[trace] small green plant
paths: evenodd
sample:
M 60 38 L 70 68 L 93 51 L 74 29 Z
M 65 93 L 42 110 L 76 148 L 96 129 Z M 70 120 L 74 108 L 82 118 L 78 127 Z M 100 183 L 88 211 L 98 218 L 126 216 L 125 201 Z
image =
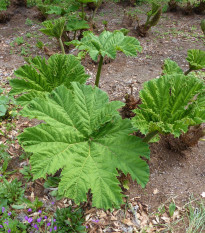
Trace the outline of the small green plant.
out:
M 0 174 L 3 175 L 5 174 L 10 160 L 11 160 L 11 157 L 6 150 L 7 150 L 7 147 L 3 144 L 1 144 L 0 147 L 0 165 L 1 163 L 0 170 Z
M 188 53 L 187 60 L 189 63 L 189 70 L 185 72 L 186 75 L 192 71 L 197 70 L 199 70 L 205 68 L 205 51 L 194 49 L 190 50 L 188 50 Z
M 71 44 L 75 45 L 79 50 L 81 50 L 86 51 L 94 61 L 98 61 L 98 57 L 100 59 L 97 73 L 95 83 L 96 86 L 99 86 L 100 76 L 104 57 L 106 56 L 112 59 L 116 59 L 117 51 L 122 51 L 125 55 L 130 56 L 137 56 L 137 51 L 141 51 L 142 47 L 141 49 L 140 43 L 137 39 L 133 37 L 125 36 L 123 32 L 119 30 L 113 31 L 115 32 L 104 31 L 98 36 L 94 35 L 91 31 L 84 32 L 83 37 L 81 41 L 75 40 L 64 44 L 70 45 Z
M 22 185 L 23 184 L 16 179 L 15 179 L 9 182 L 3 177 L 1 177 L 2 182 L 0 184 L 0 197 L 1 201 L 7 201 L 5 202 L 9 205 L 10 204 L 19 202 L 20 198 L 22 197 L 24 193 L 24 189 L 21 187 Z
M 28 49 L 24 48 L 26 47 L 21 47 L 21 52 L 19 53 L 23 56 L 27 56 L 29 53 Z
M 88 76 L 85 72 L 84 68 L 75 56 L 71 55 L 54 54 L 47 60 L 38 56 L 32 59 L 28 59 L 28 64 L 23 66 L 15 71 L 15 75 L 19 78 L 10 80 L 10 84 L 13 88 L 10 93 L 12 95 L 20 94 L 24 94 L 17 99 L 17 102 L 23 105 L 27 104 L 31 100 L 36 97 L 42 97 L 49 93 L 56 87 L 63 84 L 70 89 L 71 85 L 71 82 L 76 81 L 83 84 L 87 80 Z
M 85 221 L 85 219 L 83 217 L 83 210 L 79 208 L 73 211 L 71 207 L 67 207 L 69 208 L 65 208 L 57 209 L 54 215 L 54 216 L 56 220 L 57 227 L 59 228 L 58 232 L 60 233 L 71 232 L 78 232 L 85 233 L 86 231 L 85 225 L 84 227 L 83 224 Z
M 33 37 L 32 36 L 32 34 L 30 33 L 26 33 L 26 37 L 29 38 Z
M 58 189 L 59 194 L 72 199 L 78 204 L 87 200 L 87 192 L 91 189 L 92 197 L 92 205 L 97 207 L 106 209 L 114 207 L 118 207 L 123 203 L 121 191 L 117 177 L 119 175 L 116 169 L 120 170 L 125 174 L 130 173 L 131 177 L 144 187 L 149 178 L 149 169 L 147 163 L 140 158 L 143 156 L 149 159 L 149 149 L 147 144 L 142 142 L 142 139 L 132 135 L 133 129 L 129 119 L 122 120 L 117 110 L 125 104 L 118 101 L 109 102 L 107 94 L 96 87 L 94 87 L 73 82 L 70 90 L 63 86 L 57 87 L 46 99 L 36 98 L 20 112 L 23 116 L 31 118 L 37 118 L 46 122 L 35 127 L 26 129 L 18 138 L 25 151 L 33 153 L 30 160 L 34 179 L 47 176 L 47 174 L 53 174 L 60 169 L 62 169 L 61 178 Z
M 40 49 L 43 49 L 44 45 L 44 43 L 42 41 L 38 40 L 37 39 L 36 47 Z
M 24 43 L 24 40 L 22 36 L 21 37 L 17 37 L 15 40 L 15 42 L 18 44 L 16 45 L 20 45 Z
M 176 207 L 175 203 L 171 202 L 173 203 L 170 203 L 169 208 L 169 214 L 171 218 L 173 216 L 176 209 Z
M 205 229 L 205 207 L 203 201 L 204 200 L 201 200 L 194 203 L 195 204 L 197 204 L 194 207 L 193 203 L 191 203 L 188 203 L 186 206 L 188 213 L 189 226 L 187 227 L 186 228 L 186 233 L 203 233 Z
M 34 24 L 34 23 L 31 19 L 27 18 L 25 24 L 29 26 L 35 25 Z
M 52 21 L 50 20 L 45 21 L 41 24 L 45 27 L 40 29 L 41 32 L 49 36 L 55 37 L 58 40 L 63 54 L 65 54 L 65 51 L 63 43 L 61 38 L 64 30 L 66 20 L 64 19 L 66 18 L 59 18 L 57 19 Z
M 31 180 L 32 180 L 33 177 L 31 173 L 31 168 L 28 166 L 24 166 L 23 169 L 20 170 L 20 173 L 23 174 L 25 180 L 26 178 L 27 182 Z

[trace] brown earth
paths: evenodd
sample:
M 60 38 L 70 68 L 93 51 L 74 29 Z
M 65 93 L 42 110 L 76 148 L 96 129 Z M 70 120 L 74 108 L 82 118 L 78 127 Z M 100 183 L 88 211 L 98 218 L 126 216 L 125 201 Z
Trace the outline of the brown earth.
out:
M 156 27 L 152 28 L 147 37 L 143 38 L 138 37 L 144 51 L 135 58 L 128 58 L 123 54 L 118 54 L 116 60 L 104 65 L 102 71 L 102 76 L 100 82 L 100 87 L 108 93 L 111 100 L 119 100 L 124 101 L 123 97 L 126 93 L 130 93 L 130 84 L 133 84 L 133 95 L 137 97 L 143 83 L 160 75 L 164 59 L 169 58 L 177 62 L 184 70 L 188 70 L 188 64 L 185 59 L 187 55 L 187 50 L 192 49 L 205 49 L 205 39 L 200 29 L 200 22 L 204 15 L 197 15 L 185 16 L 180 14 L 170 13 L 164 13 L 159 23 Z M 200 141 L 198 145 L 181 153 L 172 151 L 166 148 L 163 142 L 155 143 L 150 145 L 151 151 L 151 158 L 149 162 L 150 168 L 150 180 L 145 189 L 141 189 L 137 184 L 132 183 L 128 192 L 131 198 L 138 197 L 142 203 L 148 206 L 148 212 L 150 213 L 155 210 L 163 203 L 174 200 L 178 206 L 183 206 L 192 194 L 198 199 L 205 190 L 205 149 L 204 142 Z M 40 25 L 36 23 L 31 26 L 25 24 L 27 18 L 34 20 L 36 14 L 35 10 L 22 8 L 12 18 L 10 22 L 0 25 L 0 82 L 2 87 L 6 87 L 9 91 L 8 77 L 13 77 L 13 71 L 24 63 L 23 56 L 19 55 L 22 46 L 26 47 L 29 42 L 30 56 L 40 55 L 45 56 L 45 54 L 34 45 L 39 37 L 51 50 L 60 52 L 56 41 L 44 36 L 38 31 Z M 102 20 L 108 20 L 108 30 L 120 29 L 122 27 L 123 11 L 123 6 L 112 3 L 106 3 L 99 9 L 96 20 L 97 29 L 96 34 L 103 30 Z M 97 67 L 89 58 L 82 62 L 91 78 L 87 82 L 93 85 Z M 17 36 L 24 36 L 24 44 L 20 46 L 14 43 L 14 47 L 9 46 Z M 133 26 L 131 26 L 129 36 L 137 36 Z M 26 37 L 26 33 L 31 33 L 34 35 L 30 38 Z M 17 128 L 23 123 L 20 119 L 17 123 Z M 74 53 L 75 49 L 70 51 Z M 143 19 L 143 16 L 139 16 Z

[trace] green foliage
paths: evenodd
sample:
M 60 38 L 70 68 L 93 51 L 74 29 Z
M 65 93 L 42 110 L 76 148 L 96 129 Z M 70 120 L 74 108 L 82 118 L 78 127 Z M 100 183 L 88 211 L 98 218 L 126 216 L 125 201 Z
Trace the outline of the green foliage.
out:
M 15 40 L 15 42 L 18 44 L 16 45 L 20 45 L 24 43 L 24 40 L 22 36 L 21 37 L 17 37 Z
M 6 10 L 10 3 L 10 1 L 8 0 L 1 0 L 0 3 L 0 11 Z
M 149 27 L 150 29 L 153 25 L 154 27 L 158 22 L 160 18 L 162 12 L 161 7 L 161 5 L 156 4 L 153 0 L 152 5 L 152 9 L 148 12 L 147 13 L 147 20 L 145 24 L 145 26 Z
M 100 55 L 104 57 L 107 56 L 112 59 L 116 59 L 117 51 L 122 51 L 125 55 L 130 56 L 137 56 L 137 51 L 141 51 L 142 49 L 140 45 L 140 43 L 136 38 L 124 35 L 122 31 L 117 30 L 113 32 L 105 31 L 104 31 L 98 36 L 94 35 L 92 32 L 88 31 L 84 32 L 84 37 L 80 40 L 82 41 L 75 40 L 65 44 L 72 44 L 76 46 L 80 50 L 84 50 L 88 52 L 91 58 L 96 62 L 99 56 Z
M 44 96 L 48 93 L 50 93 L 54 88 L 64 84 L 67 88 L 71 88 L 71 82 L 76 81 L 80 83 L 85 83 L 88 76 L 85 72 L 84 68 L 75 56 L 71 55 L 66 55 L 57 54 L 53 55 L 47 60 L 38 56 L 32 59 L 28 59 L 28 64 L 21 67 L 15 71 L 15 75 L 21 79 L 14 79 L 10 80 L 10 84 L 13 88 L 10 93 L 10 94 L 14 95 L 19 94 L 24 94 L 18 98 L 17 102 L 22 105 L 25 105 L 35 97 Z
M 40 31 L 45 34 L 49 36 L 50 36 L 54 37 L 58 39 L 61 38 L 62 34 L 64 30 L 65 22 L 65 18 L 58 18 L 58 19 L 51 21 L 53 20 L 48 20 L 43 22 L 42 24 L 44 27 L 45 28 L 41 28 Z
M 3 173 L 4 175 L 6 171 L 10 160 L 11 160 L 11 157 L 6 150 L 7 150 L 7 147 L 3 144 L 1 144 L 0 147 L 0 161 L 1 167 L 0 165 L 0 170 L 1 176 Z
M 61 37 L 63 33 L 65 25 L 66 19 L 62 17 L 63 18 L 59 18 L 52 21 L 50 20 L 45 21 L 41 24 L 45 27 L 40 29 L 41 32 L 49 36 L 55 37 L 58 40 L 63 54 L 65 54 L 65 52 Z
M 191 49 L 193 50 L 188 50 L 188 53 L 187 60 L 189 63 L 190 70 L 197 70 L 205 68 L 205 51 L 200 50 L 196 49 Z
M 58 231 L 59 233 L 72 232 L 79 232 L 84 233 L 86 232 L 85 227 L 85 226 L 81 225 L 84 223 L 83 212 L 80 208 L 73 211 L 71 207 L 67 207 L 69 208 L 65 208 L 57 209 L 54 215 L 55 219 L 56 219 L 56 223 L 59 230 Z
M 183 70 L 179 67 L 177 63 L 169 59 L 166 59 L 164 62 L 163 70 L 163 74 L 167 75 L 176 73 L 177 74 L 183 74 Z
M 25 189 L 21 188 L 22 183 L 15 179 L 9 182 L 3 176 L 2 179 L 1 177 L 2 181 L 0 184 L 0 199 L 1 201 L 6 200 L 7 204 L 10 204 L 18 202 L 21 197 L 22 197 L 24 193 L 24 190 Z
M 88 23 L 86 23 L 88 22 L 84 20 L 80 20 L 76 18 L 72 19 L 69 19 L 66 24 L 65 31 L 75 31 L 84 29 L 88 29 L 89 27 Z
M 136 38 L 128 36 L 125 36 L 123 32 L 119 30 L 113 31 L 115 32 L 104 31 L 98 36 L 94 35 L 92 32 L 88 31 L 84 32 L 83 37 L 80 41 L 76 40 L 66 43 L 64 43 L 68 45 L 72 44 L 76 46 L 79 50 L 82 50 L 88 52 L 91 58 L 95 61 L 97 61 L 100 56 L 100 60 L 98 68 L 98 72 L 97 72 L 95 85 L 98 86 L 99 84 L 100 75 L 103 62 L 103 58 L 106 56 L 112 59 L 116 59 L 117 51 L 122 51 L 125 55 L 130 56 L 137 56 L 137 51 L 141 51 L 142 47 L 141 49 L 140 43 Z
M 117 177 L 118 173 L 116 169 L 120 170 L 125 174 L 130 173 L 131 177 L 144 187 L 149 178 L 149 169 L 145 161 L 140 158 L 142 156 L 149 158 L 149 149 L 147 144 L 143 143 L 141 139 L 131 135 L 133 128 L 129 119 L 122 120 L 117 110 L 124 104 L 117 101 L 109 102 L 107 94 L 96 87 L 72 83 L 72 91 L 63 86 L 57 88 L 45 99 L 35 99 L 21 111 L 22 116 L 43 120 L 47 124 L 41 124 L 32 128 L 26 129 L 18 138 L 25 151 L 34 153 L 30 160 L 34 179 L 47 176 L 47 174 L 53 174 L 62 168 L 61 179 L 59 186 L 59 194 L 63 195 L 72 199 L 77 203 L 88 200 L 86 194 L 90 189 L 93 197 L 92 202 L 93 206 L 107 209 L 113 206 L 118 207 L 123 203 L 121 191 Z
M 205 19 L 201 20 L 201 25 L 200 23 L 201 29 L 205 36 L 205 20 L 203 20 Z
M 3 89 L 0 88 L 0 119 L 6 115 L 7 113 L 8 108 L 9 100 L 8 96 L 4 95 L 3 93 Z
M 169 208 L 169 214 L 171 218 L 173 216 L 176 209 L 176 207 L 175 203 L 170 203 Z
M 27 182 L 31 180 L 32 180 L 32 176 L 30 167 L 28 166 L 24 166 L 23 169 L 20 170 L 20 173 L 25 177 L 23 178 L 27 180 Z
M 194 76 L 186 76 L 182 74 L 178 74 L 174 73 L 175 74 L 162 76 L 160 78 L 151 80 L 145 83 L 143 88 L 140 92 L 140 96 L 142 103 L 139 108 L 134 111 L 136 115 L 133 119 L 133 124 L 142 134 L 147 135 L 148 133 L 155 132 L 167 134 L 170 133 L 174 135 L 175 137 L 179 137 L 182 132 L 186 133 L 189 127 L 190 126 L 199 124 L 205 121 L 205 89 L 203 81 L 200 80 Z
M 26 233 L 27 226 L 13 217 L 13 212 L 7 212 L 6 209 L 1 213 L 0 214 L 0 225 L 2 226 L 0 231 L 3 232 L 8 233 L 6 232 L 15 233 Z

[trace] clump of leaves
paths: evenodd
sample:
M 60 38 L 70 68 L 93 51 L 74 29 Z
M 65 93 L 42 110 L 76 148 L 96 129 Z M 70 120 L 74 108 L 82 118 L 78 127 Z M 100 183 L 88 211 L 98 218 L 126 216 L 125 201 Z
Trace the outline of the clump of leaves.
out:
M 198 125 L 205 121 L 205 87 L 203 81 L 195 77 L 190 75 L 186 76 L 182 74 L 175 74 L 162 76 L 158 79 L 154 79 L 145 83 L 143 88 L 140 92 L 140 96 L 142 103 L 138 109 L 134 110 L 136 116 L 132 120 L 134 125 L 142 134 L 146 135 L 144 141 L 149 141 L 150 139 L 158 134 L 168 134 L 170 133 L 174 135 L 174 137 L 178 137 L 184 132 L 185 134 L 188 130 L 189 126 Z
M 149 149 L 147 144 L 143 143 L 141 139 L 131 135 L 133 129 L 129 119 L 122 120 L 117 110 L 124 105 L 118 101 L 109 102 L 107 94 L 96 87 L 93 87 L 76 83 L 72 83 L 72 89 L 70 90 L 63 86 L 58 87 L 45 99 L 36 98 L 20 112 L 22 115 L 30 118 L 36 118 L 47 123 L 41 124 L 35 127 L 26 129 L 18 138 L 25 151 L 33 153 L 30 160 L 35 180 L 48 174 L 53 174 L 60 169 L 62 169 L 61 178 L 59 185 L 59 194 L 72 199 L 78 204 L 87 200 L 87 192 L 91 189 L 93 206 L 106 209 L 114 207 L 118 207 L 123 203 L 120 184 L 117 178 L 118 174 L 117 169 L 126 174 L 130 173 L 131 177 L 144 187 L 149 178 L 149 169 L 146 163 L 141 157 L 149 158 Z
M 4 175 L 6 171 L 10 160 L 11 160 L 11 156 L 8 154 L 7 150 L 7 146 L 6 146 L 3 144 L 1 144 L 0 147 L 0 170 L 1 176 L 3 173 Z
M 57 209 L 54 215 L 55 219 L 56 219 L 56 223 L 59 230 L 58 231 L 59 233 L 70 232 L 82 232 L 82 233 L 86 232 L 85 228 L 86 227 L 82 225 L 85 221 L 85 219 L 83 217 L 83 213 L 82 209 L 79 208 L 73 211 L 71 207 L 67 207 L 69 208 L 65 208 Z
M 66 19 L 62 17 L 52 21 L 50 20 L 45 21 L 41 24 L 45 27 L 40 29 L 41 32 L 49 36 L 55 37 L 58 40 L 63 54 L 65 54 L 64 46 L 61 38 L 64 30 L 66 20 L 64 20 Z
M 23 184 L 16 179 L 15 179 L 9 182 L 3 176 L 2 179 L 1 177 L 2 181 L 0 184 L 0 198 L 3 203 L 4 199 L 7 203 L 8 204 L 10 204 L 18 202 L 23 195 L 24 193 L 24 189 L 21 187 L 22 185 Z
M 82 41 L 74 40 L 65 44 L 69 45 L 72 44 L 76 46 L 79 50 L 83 50 L 89 53 L 90 57 L 95 61 L 99 59 L 100 59 L 97 72 L 95 84 L 97 86 L 99 86 L 99 83 L 102 66 L 104 57 L 106 56 L 112 59 L 116 59 L 117 51 L 122 51 L 125 55 L 130 56 L 137 56 L 137 51 L 141 51 L 142 47 L 141 49 L 140 43 L 136 38 L 128 36 L 125 36 L 123 32 L 118 30 L 114 31 L 115 32 L 104 31 L 98 36 L 94 35 L 92 32 L 88 31 L 83 33 L 84 37 L 80 40 Z
M 38 56 L 32 59 L 27 60 L 28 64 L 21 67 L 15 71 L 15 75 L 19 78 L 10 80 L 10 84 L 13 88 L 10 93 L 10 94 L 14 95 L 19 94 L 24 94 L 18 98 L 17 101 L 19 104 L 24 105 L 26 104 L 34 98 L 39 96 L 43 97 L 47 94 L 51 92 L 54 88 L 64 84 L 67 88 L 71 88 L 71 82 L 76 81 L 80 83 L 85 83 L 88 76 L 85 72 L 84 68 L 75 56 L 71 55 L 54 54 L 47 60 Z
M 138 18 L 137 21 L 138 25 L 137 30 L 138 31 L 140 36 L 146 36 L 148 31 L 149 31 L 151 27 L 156 26 L 160 19 L 162 13 L 162 9 L 161 5 L 156 3 L 153 0 L 152 3 L 152 9 L 148 12 L 147 13 L 147 19 L 145 23 L 141 25 L 140 26 Z

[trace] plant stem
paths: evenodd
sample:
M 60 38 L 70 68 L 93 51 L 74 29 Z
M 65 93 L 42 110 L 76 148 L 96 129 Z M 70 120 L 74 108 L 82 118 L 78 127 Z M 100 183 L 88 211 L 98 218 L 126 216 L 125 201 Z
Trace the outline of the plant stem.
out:
M 185 73 L 184 71 L 184 75 L 188 75 L 192 70 L 192 68 L 189 68 Z
M 76 35 L 77 31 L 74 31 L 74 41 L 76 39 Z
M 148 133 L 143 140 L 143 142 L 147 142 L 147 143 L 155 136 L 159 133 L 156 129 L 155 131 Z
M 98 88 L 99 84 L 100 76 L 103 62 L 103 57 L 104 56 L 100 55 L 100 60 L 98 65 L 98 69 L 95 82 L 95 84 Z
M 61 38 L 60 36 L 59 41 L 62 53 L 65 54 L 65 51 L 64 46 Z

